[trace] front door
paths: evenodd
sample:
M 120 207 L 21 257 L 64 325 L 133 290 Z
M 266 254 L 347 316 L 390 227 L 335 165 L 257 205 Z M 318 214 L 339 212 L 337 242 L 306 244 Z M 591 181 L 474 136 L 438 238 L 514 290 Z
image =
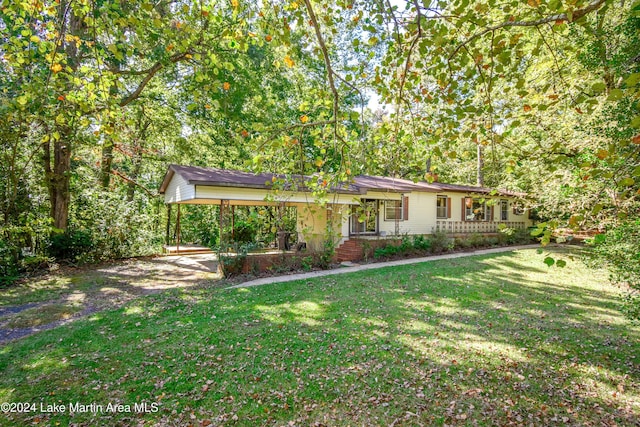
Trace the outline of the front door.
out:
M 350 226 L 350 234 L 376 234 L 378 231 L 378 200 L 373 200 L 363 199 L 360 205 L 354 206 L 352 208 Z

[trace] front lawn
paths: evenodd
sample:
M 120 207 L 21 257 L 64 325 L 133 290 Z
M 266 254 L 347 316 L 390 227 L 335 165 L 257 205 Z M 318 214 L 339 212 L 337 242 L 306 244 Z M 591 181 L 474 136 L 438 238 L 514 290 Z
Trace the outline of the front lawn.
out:
M 0 347 L 0 402 L 35 403 L 35 410 L 25 414 L 4 413 L 1 424 L 82 425 L 419 425 L 441 424 L 520 425 L 632 425 L 640 418 L 640 328 L 629 324 L 617 310 L 619 290 L 608 285 L 605 273 L 589 270 L 576 260 L 563 269 L 544 265 L 545 254 L 526 250 L 513 252 L 447 260 L 243 289 L 177 289 L 139 299 L 118 310 L 99 313 L 87 319 L 35 335 Z M 133 404 L 147 404 L 147 412 L 140 412 Z M 70 404 L 76 411 L 86 405 L 87 412 L 69 413 Z M 553 256 L 568 257 L 564 251 Z

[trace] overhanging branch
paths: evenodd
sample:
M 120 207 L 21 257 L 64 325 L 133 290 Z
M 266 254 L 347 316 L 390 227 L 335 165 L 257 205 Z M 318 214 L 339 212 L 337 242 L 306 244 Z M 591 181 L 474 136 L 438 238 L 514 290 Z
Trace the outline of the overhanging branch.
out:
M 460 49 L 479 37 L 502 28 L 515 27 L 534 27 L 553 22 L 573 22 L 598 9 L 605 4 L 607 0 L 595 0 L 584 8 L 576 10 L 571 13 L 562 13 L 531 21 L 508 21 L 487 28 L 474 34 L 456 47 L 449 57 L 450 60 L 452 58 L 458 53 Z

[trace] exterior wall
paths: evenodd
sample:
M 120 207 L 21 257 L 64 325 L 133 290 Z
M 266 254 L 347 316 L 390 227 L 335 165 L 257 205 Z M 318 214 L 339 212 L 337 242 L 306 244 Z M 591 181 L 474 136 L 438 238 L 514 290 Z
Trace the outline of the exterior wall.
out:
M 434 193 L 418 192 L 412 192 L 405 195 L 408 199 L 408 220 L 398 221 L 399 234 L 430 234 L 435 226 L 436 201 L 436 197 Z M 384 203 L 381 203 L 379 214 L 379 230 L 387 235 L 395 235 L 396 227 L 396 220 L 385 220 Z
M 217 201 L 215 200 L 250 201 L 260 203 L 267 203 L 265 199 L 269 196 L 271 197 L 270 202 L 301 203 L 314 203 L 315 201 L 311 195 L 303 192 L 293 193 L 295 192 L 281 192 L 276 195 L 272 191 L 265 189 L 260 189 L 236 187 L 212 186 L 207 186 L 197 185 L 195 197 L 199 199 Z M 352 203 L 353 195 L 343 194 L 339 194 L 331 198 L 334 199 L 339 203 Z
M 515 199 L 512 197 L 467 195 L 463 193 L 438 193 L 435 197 L 444 195 L 450 198 L 451 206 L 451 217 L 446 219 L 442 218 L 437 218 L 435 227 L 443 231 L 454 233 L 495 232 L 499 231 L 498 226 L 502 224 L 508 227 L 517 228 L 528 227 L 533 225 L 533 221 L 528 218 L 528 212 L 525 212 L 521 215 L 516 215 L 513 211 L 513 203 Z M 486 200 L 496 200 L 493 210 L 493 217 L 491 221 L 463 221 L 463 216 L 462 199 L 466 197 L 483 198 Z M 500 204 L 500 200 L 508 200 L 507 218 L 505 221 L 501 220 Z M 433 217 L 436 218 L 437 213 L 435 199 L 432 204 L 433 208 Z
M 454 192 L 433 193 L 421 192 L 412 192 L 405 194 L 409 201 L 408 214 L 408 220 L 398 221 L 398 228 L 399 234 L 430 234 L 439 229 L 446 231 L 463 233 L 482 232 L 497 232 L 499 223 L 514 228 L 531 226 L 533 222 L 527 217 L 529 213 L 525 212 L 521 215 L 516 215 L 513 211 L 513 197 L 486 196 L 486 200 L 497 200 L 493 210 L 493 221 L 463 221 L 462 199 L 466 197 L 483 197 Z M 379 205 L 378 232 L 383 236 L 396 236 L 396 220 L 385 220 L 384 199 L 380 198 Z M 451 213 L 451 218 L 437 218 L 437 196 L 447 196 L 449 200 Z M 507 221 L 501 221 L 500 205 L 499 200 L 509 200 Z M 345 227 L 348 234 L 349 228 L 349 220 L 345 219 Z M 369 193 L 364 198 L 373 199 Z
M 174 174 L 169 183 L 165 192 L 165 203 L 176 203 L 191 200 L 195 198 L 196 191 L 195 190 L 195 186 L 191 185 L 184 179 L 180 175 L 176 173 Z
M 327 209 L 314 204 L 301 204 L 294 205 L 297 207 L 297 220 L 298 242 L 304 241 L 307 245 L 307 249 L 311 251 L 318 251 L 322 250 L 327 221 Z

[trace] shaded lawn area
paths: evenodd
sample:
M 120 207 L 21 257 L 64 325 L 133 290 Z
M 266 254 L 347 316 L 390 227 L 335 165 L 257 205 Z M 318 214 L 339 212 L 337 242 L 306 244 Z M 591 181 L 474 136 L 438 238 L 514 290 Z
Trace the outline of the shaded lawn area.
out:
M 590 270 L 577 261 L 563 269 L 546 267 L 535 249 L 449 260 L 242 289 L 177 289 L 139 299 L 118 310 L 106 312 L 0 347 L 0 402 L 36 402 L 36 414 L 9 413 L 0 418 L 2 424 L 160 425 L 419 425 L 432 424 L 636 425 L 640 416 L 640 327 L 630 325 L 617 310 L 619 290 L 608 285 L 605 272 Z M 157 413 L 68 413 L 69 402 L 132 405 L 136 403 L 159 404 Z M 67 406 L 67 414 L 40 413 L 40 402 L 46 405 L 57 403 Z M 570 256 L 559 248 L 556 257 Z

